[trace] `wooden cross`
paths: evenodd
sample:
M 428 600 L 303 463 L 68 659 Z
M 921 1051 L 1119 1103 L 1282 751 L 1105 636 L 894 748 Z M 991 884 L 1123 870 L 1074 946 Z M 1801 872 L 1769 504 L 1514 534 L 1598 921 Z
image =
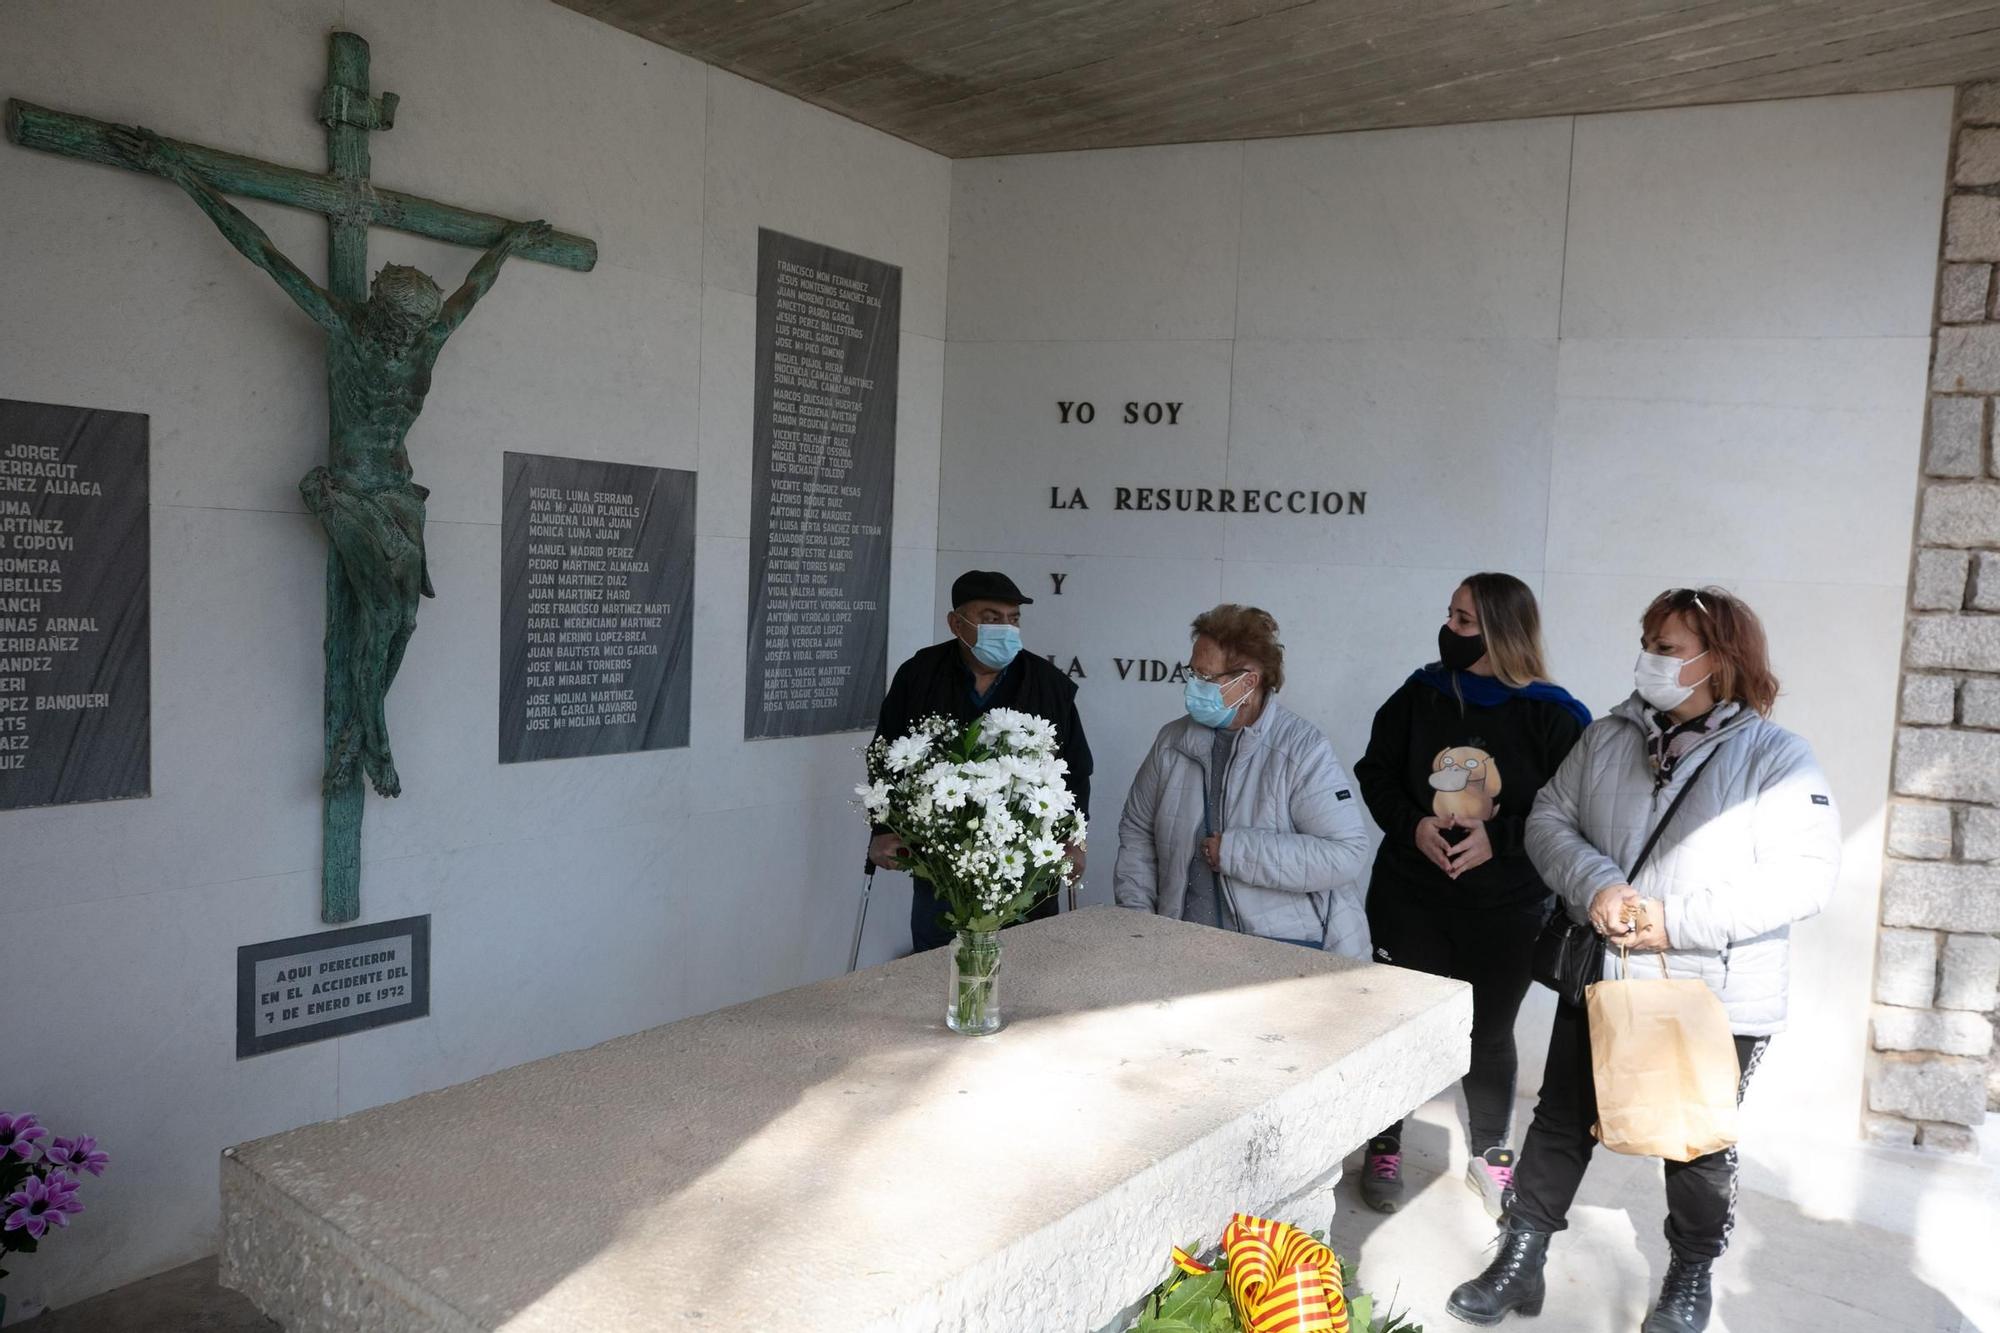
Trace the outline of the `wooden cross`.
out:
M 296 207 L 325 215 L 331 225 L 327 294 L 357 308 L 368 298 L 367 237 L 369 226 L 382 226 L 464 246 L 494 247 L 515 224 L 501 218 L 374 186 L 370 181 L 369 133 L 392 128 L 398 99 L 395 94 L 369 95 L 369 46 L 355 33 L 332 33 L 327 76 L 317 115 L 327 130 L 329 169 L 324 175 L 171 140 L 163 141 L 183 159 L 193 176 L 212 191 Z M 322 917 L 331 924 L 359 916 L 360 831 L 366 786 L 358 773 L 339 785 L 329 782 L 323 797 Z M 6 134 L 15 144 L 83 160 L 135 170 L 135 163 L 113 138 L 118 126 L 10 99 L 6 108 Z M 353 598 L 341 595 L 343 575 L 338 552 L 328 551 L 326 746 L 330 773 L 336 739 L 352 721 L 334 683 L 357 636 Z M 586 238 L 551 231 L 512 250 L 513 255 L 587 272 L 596 262 L 596 245 Z

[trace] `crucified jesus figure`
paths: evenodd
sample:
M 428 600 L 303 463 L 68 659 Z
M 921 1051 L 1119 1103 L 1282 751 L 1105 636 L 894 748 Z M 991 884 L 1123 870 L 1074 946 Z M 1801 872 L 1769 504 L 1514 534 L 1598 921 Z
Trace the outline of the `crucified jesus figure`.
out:
M 147 129 L 120 126 L 110 137 L 134 167 L 160 175 L 182 187 L 240 252 L 270 276 L 328 336 L 330 464 L 312 469 L 299 484 L 305 505 L 321 521 L 336 553 L 339 576 L 329 594 L 349 600 L 357 633 L 342 679 L 329 675 L 328 690 L 347 693 L 330 711 L 343 720 L 329 741 L 323 785 L 330 795 L 348 785 L 358 765 L 382 796 L 401 792 L 387 734 L 384 702 L 414 628 L 420 596 L 433 596 L 424 549 L 426 487 L 415 484 L 404 440 L 426 402 L 435 361 L 445 342 L 493 285 L 506 258 L 523 244 L 538 244 L 550 235 L 547 222 L 516 223 L 474 264 L 462 286 L 447 300 L 435 280 L 411 266 L 387 265 L 376 274 L 366 302 L 347 302 L 316 285 L 254 222 L 196 176 L 180 152 Z

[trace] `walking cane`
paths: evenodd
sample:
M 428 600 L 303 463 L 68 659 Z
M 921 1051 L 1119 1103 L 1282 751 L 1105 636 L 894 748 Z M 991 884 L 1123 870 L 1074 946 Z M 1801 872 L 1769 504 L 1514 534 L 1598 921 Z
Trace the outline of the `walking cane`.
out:
M 857 970 L 859 957 L 876 866 L 871 857 L 865 864 L 863 885 L 853 938 L 848 969 L 850 974 Z

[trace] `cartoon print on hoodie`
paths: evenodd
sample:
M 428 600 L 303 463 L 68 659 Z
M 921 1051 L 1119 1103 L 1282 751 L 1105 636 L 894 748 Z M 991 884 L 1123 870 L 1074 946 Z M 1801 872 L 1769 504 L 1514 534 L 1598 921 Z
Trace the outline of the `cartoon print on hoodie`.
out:
M 1446 747 L 1433 758 L 1428 784 L 1436 791 L 1432 804 L 1436 817 L 1484 822 L 1493 818 L 1499 807 L 1496 799 L 1502 788 L 1501 775 L 1491 755 L 1476 745 Z

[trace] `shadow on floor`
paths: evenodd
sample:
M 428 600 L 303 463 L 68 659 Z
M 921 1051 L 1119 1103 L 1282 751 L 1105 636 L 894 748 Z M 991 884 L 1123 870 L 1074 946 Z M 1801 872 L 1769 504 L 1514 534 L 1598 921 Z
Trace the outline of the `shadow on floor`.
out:
M 1800 1333 L 1851 1329 L 1903 1333 L 1982 1333 L 1982 1325 L 1924 1278 L 1911 1236 L 1861 1222 L 1815 1219 L 1784 1198 L 1745 1187 L 1739 1194 L 1738 1223 L 1730 1253 L 1716 1268 L 1717 1302 L 1711 1333 Z M 1360 1200 L 1358 1168 L 1343 1181 L 1332 1236 L 1335 1250 L 1359 1264 L 1361 1284 L 1381 1297 L 1400 1291 L 1396 1301 L 1434 1333 L 1462 1327 L 1443 1312 L 1452 1287 L 1478 1273 L 1488 1260 L 1494 1225 L 1462 1179 L 1465 1145 L 1451 1102 L 1440 1099 L 1417 1111 L 1404 1131 L 1406 1204 L 1396 1215 L 1375 1214 Z M 1531 1333 L 1628 1333 L 1639 1328 L 1666 1269 L 1664 1184 L 1659 1162 L 1598 1151 L 1565 1231 L 1551 1248 L 1549 1300 Z
M 10 1326 L 9 1333 L 280 1333 L 279 1325 L 263 1316 L 242 1294 L 221 1288 L 217 1283 L 217 1261 L 209 1257 Z

